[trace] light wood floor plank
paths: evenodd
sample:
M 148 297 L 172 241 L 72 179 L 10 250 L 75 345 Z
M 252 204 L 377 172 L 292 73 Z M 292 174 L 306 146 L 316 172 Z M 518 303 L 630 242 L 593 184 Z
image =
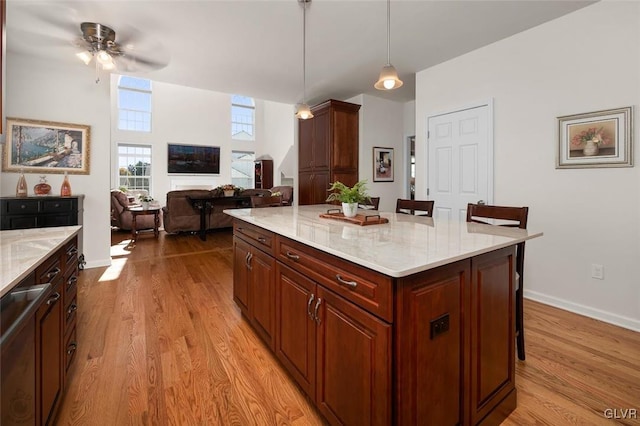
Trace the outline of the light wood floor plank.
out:
M 194 235 L 161 235 L 158 240 L 142 234 L 135 245 L 129 245 L 129 233 L 115 232 L 112 237 L 114 260 L 112 267 L 86 270 L 81 273 L 78 292 L 79 303 L 77 333 L 79 345 L 74 364 L 70 370 L 68 391 L 62 403 L 57 424 L 65 425 L 324 425 L 316 410 L 241 316 L 232 298 L 232 236 L 230 230 L 209 234 L 206 243 Z M 525 301 L 525 328 L 527 358 L 525 362 L 516 361 L 518 408 L 503 424 L 508 426 L 535 425 L 640 425 L 640 419 L 605 419 L 604 409 L 640 409 L 640 334 L 531 301 Z

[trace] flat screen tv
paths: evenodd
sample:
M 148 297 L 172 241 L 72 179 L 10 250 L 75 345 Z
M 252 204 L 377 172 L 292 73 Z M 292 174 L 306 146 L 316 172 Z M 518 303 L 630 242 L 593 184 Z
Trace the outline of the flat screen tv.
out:
M 220 174 L 220 147 L 196 145 L 168 144 L 168 173 L 179 174 Z

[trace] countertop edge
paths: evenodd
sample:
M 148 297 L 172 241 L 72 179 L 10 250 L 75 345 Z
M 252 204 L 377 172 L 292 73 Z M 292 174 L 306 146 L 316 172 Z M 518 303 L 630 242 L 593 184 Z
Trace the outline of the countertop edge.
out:
M 26 277 L 46 260 L 51 254 L 59 249 L 79 233 L 82 228 L 82 225 L 75 225 L 63 228 L 76 228 L 65 239 L 60 241 L 56 246 L 48 250 L 47 253 L 42 255 L 30 265 L 24 267 L 20 274 L 15 277 L 14 276 L 8 284 L 0 283 L 0 298 L 6 294 L 22 280 Z M 14 230 L 10 231 L 0 231 L 3 232 L 7 232 L 24 231 L 26 230 Z M 42 228 L 33 228 L 37 230 Z

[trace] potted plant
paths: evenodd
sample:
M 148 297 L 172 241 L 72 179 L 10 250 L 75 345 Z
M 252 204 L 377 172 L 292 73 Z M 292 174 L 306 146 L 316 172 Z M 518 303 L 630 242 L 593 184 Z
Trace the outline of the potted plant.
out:
M 342 209 L 345 217 L 354 217 L 357 212 L 358 203 L 366 202 L 369 198 L 369 196 L 366 192 L 366 181 L 358 181 L 353 187 L 349 187 L 341 182 L 337 181 L 332 183 L 328 191 L 333 191 L 326 200 L 327 202 L 338 201 L 342 203 Z
M 153 197 L 149 195 L 145 194 L 140 194 L 139 196 L 139 200 L 143 209 L 146 210 L 150 207 L 149 206 L 150 202 L 154 201 Z
M 242 190 L 242 188 L 237 186 L 233 184 L 225 184 L 219 186 L 215 189 L 218 194 L 222 193 L 225 197 L 232 197 L 238 192 Z

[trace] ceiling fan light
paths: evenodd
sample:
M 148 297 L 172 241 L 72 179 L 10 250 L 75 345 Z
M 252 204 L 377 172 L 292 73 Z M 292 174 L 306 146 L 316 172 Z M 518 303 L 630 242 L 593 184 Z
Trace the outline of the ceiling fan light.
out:
M 105 70 L 112 70 L 116 68 L 116 67 L 114 62 L 112 58 L 109 62 L 102 63 L 102 69 Z
M 92 56 L 88 51 L 84 51 L 76 53 L 76 56 L 86 65 L 87 65 L 91 62 Z
M 306 103 L 302 103 L 297 105 L 295 117 L 299 119 L 305 120 L 314 117 L 312 113 L 311 112 L 310 108 Z
M 112 63 L 112 58 L 110 54 L 104 50 L 100 50 L 97 54 L 97 61 L 104 67 L 105 63 L 106 64 Z
M 390 64 L 386 64 L 383 68 L 380 74 L 379 79 L 375 84 L 374 87 L 379 90 L 390 90 L 398 88 L 402 86 L 403 82 L 399 78 L 396 70 L 394 66 Z

